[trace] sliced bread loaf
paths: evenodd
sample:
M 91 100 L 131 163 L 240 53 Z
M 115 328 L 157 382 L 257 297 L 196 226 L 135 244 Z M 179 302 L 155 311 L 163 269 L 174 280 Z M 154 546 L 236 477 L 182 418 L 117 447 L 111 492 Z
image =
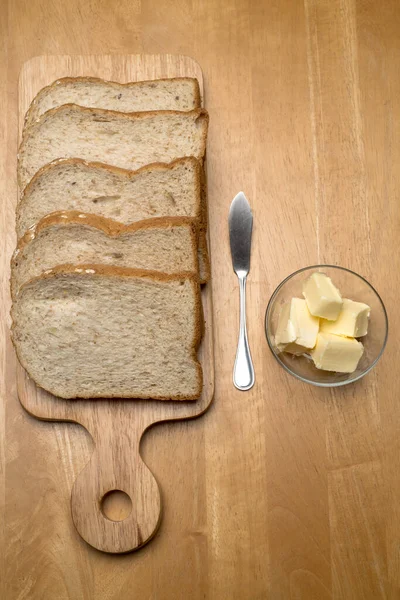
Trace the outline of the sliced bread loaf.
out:
M 26 116 L 25 126 L 28 127 L 46 111 L 64 104 L 72 103 L 84 106 L 126 112 L 158 110 L 170 110 L 187 111 L 200 108 L 201 104 L 198 80 L 191 78 L 175 78 L 122 84 L 91 77 L 67 77 L 58 80 L 41 90 L 34 99 L 30 106 Z
M 20 362 L 37 384 L 56 396 L 64 398 L 93 398 L 97 397 L 146 398 L 165 400 L 193 400 L 200 396 L 202 388 L 202 371 L 196 353 L 201 337 L 202 317 L 199 282 L 194 275 L 171 275 L 118 267 L 91 265 L 64 265 L 25 284 L 14 301 L 12 309 L 12 337 Z
M 54 161 L 40 169 L 25 189 L 17 207 L 16 216 L 17 235 L 20 239 L 26 231 L 48 214 L 62 210 L 96 214 L 116 220 L 126 225 L 154 217 L 175 216 L 189 217 L 199 223 L 199 260 L 200 276 L 202 283 L 206 282 L 210 275 L 209 261 L 205 236 L 205 211 L 202 206 L 201 193 L 201 168 L 199 162 L 193 156 L 174 161 L 170 164 L 152 164 L 135 171 L 130 171 L 98 163 L 88 163 L 80 159 L 69 159 Z
M 71 211 L 54 213 L 45 217 L 19 241 L 12 260 L 11 290 L 13 298 L 22 284 L 50 269 L 60 264 L 71 263 L 78 266 L 87 263 L 94 263 L 173 273 L 187 272 L 198 275 L 197 238 L 197 229 L 193 221 L 186 217 L 164 217 L 145 220 L 127 226 L 103 217 Z
M 204 157 L 208 124 L 208 115 L 205 110 L 199 109 L 187 112 L 163 111 L 124 113 L 107 110 L 89 108 L 68 104 L 48 111 L 26 129 L 19 151 L 18 174 L 20 189 L 24 188 L 39 169 L 46 164 L 58 158 L 80 158 L 90 161 L 98 161 L 127 169 L 136 169 L 153 162 L 169 162 L 184 156 L 193 156 L 200 160 Z

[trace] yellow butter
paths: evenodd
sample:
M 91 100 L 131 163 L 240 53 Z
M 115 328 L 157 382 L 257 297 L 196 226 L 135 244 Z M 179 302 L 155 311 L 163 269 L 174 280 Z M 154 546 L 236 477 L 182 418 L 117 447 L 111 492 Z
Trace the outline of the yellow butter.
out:
M 293 342 L 281 347 L 284 352 L 287 353 L 300 356 L 310 352 L 310 348 L 300 345 L 295 342 Z
M 311 315 L 307 307 L 306 301 L 300 298 L 292 298 L 291 301 L 284 305 L 279 316 L 278 325 L 275 337 L 275 342 L 279 350 L 289 352 L 295 354 L 301 354 L 308 351 L 315 346 L 316 341 L 319 329 L 319 319 Z
M 333 334 L 351 337 L 361 337 L 367 335 L 369 321 L 370 307 L 366 304 L 360 302 L 356 302 L 349 299 L 343 299 L 343 306 L 338 318 L 336 321 L 321 320 L 320 331 Z
M 281 349 L 287 344 L 295 341 L 296 337 L 295 329 L 293 324 L 290 319 L 291 305 L 291 301 L 282 307 L 279 315 L 278 324 L 275 336 L 275 342 L 277 346 Z
M 347 373 L 351 373 L 355 371 L 364 351 L 362 343 L 354 339 L 340 336 L 329 333 L 319 333 L 317 337 L 316 347 L 310 353 L 316 367 L 328 371 Z
M 303 286 L 303 295 L 306 301 L 309 310 L 312 315 L 333 321 L 337 319 L 341 311 L 343 302 L 339 291 L 334 285 L 329 277 L 322 273 L 315 272 L 305 282 Z

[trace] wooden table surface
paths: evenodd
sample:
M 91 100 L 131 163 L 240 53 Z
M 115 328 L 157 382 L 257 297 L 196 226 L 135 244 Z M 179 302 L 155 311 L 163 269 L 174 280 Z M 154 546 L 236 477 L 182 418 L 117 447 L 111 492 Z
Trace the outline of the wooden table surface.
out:
M 399 346 L 396 337 L 400 324 L 398 308 L 400 209 L 400 6 L 397 0 L 99 0 L 88 1 L 4 0 L 1 4 L 0 36 L 1 182 L 1 258 L 3 269 L 0 442 L 1 578 L 5 600 L 249 599 L 302 600 L 400 599 L 400 413 L 398 383 Z M 28 416 L 20 406 L 15 391 L 15 361 L 8 333 L 8 263 L 15 241 L 13 222 L 17 137 L 17 77 L 23 61 L 40 54 L 183 53 L 194 57 L 203 67 L 207 105 L 211 120 L 208 147 L 209 202 L 215 322 L 216 401 L 205 416 L 195 421 L 154 427 L 144 438 L 141 453 L 160 483 L 165 509 L 158 536 L 139 553 L 113 557 L 93 550 L 79 538 L 72 523 L 69 502 L 72 481 L 88 460 L 93 446 L 89 437 L 78 425 L 42 423 Z M 339 264 L 365 275 L 381 293 L 389 313 L 391 334 L 385 356 L 374 372 L 359 383 L 335 391 L 315 389 L 293 379 L 278 367 L 268 349 L 263 332 L 263 314 L 272 291 L 285 276 L 301 266 L 322 262 Z M 240 188 L 249 196 L 255 218 L 251 275 L 248 284 L 248 324 L 257 381 L 251 392 L 236 392 L 231 381 L 238 324 L 238 286 L 230 264 L 227 218 L 230 201 Z

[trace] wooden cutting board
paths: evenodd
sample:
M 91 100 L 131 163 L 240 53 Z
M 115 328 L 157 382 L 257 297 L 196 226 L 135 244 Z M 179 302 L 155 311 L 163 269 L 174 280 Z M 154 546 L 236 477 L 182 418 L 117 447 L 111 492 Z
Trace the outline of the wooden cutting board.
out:
M 105 552 L 118 553 L 128 552 L 138 548 L 150 540 L 157 530 L 161 516 L 161 503 L 160 492 L 155 478 L 140 457 L 139 448 L 141 437 L 150 426 L 163 421 L 193 418 L 205 412 L 212 401 L 214 388 L 214 371 L 212 313 L 212 282 L 203 287 L 202 296 L 205 320 L 205 333 L 199 353 L 204 375 L 204 387 L 202 395 L 197 402 L 171 402 L 132 400 L 80 400 L 68 401 L 57 398 L 37 387 L 21 366 L 17 366 L 17 388 L 21 404 L 30 414 L 42 420 L 57 421 L 68 421 L 82 425 L 93 437 L 95 448 L 89 462 L 77 478 L 73 486 L 71 498 L 72 517 L 77 530 L 84 540 L 94 547 Z M 26 110 L 38 91 L 58 78 L 69 76 L 93 76 L 120 82 L 155 79 L 165 77 L 189 76 L 198 78 L 203 102 L 204 94 L 201 67 L 192 58 L 176 55 L 98 55 L 94 56 L 39 56 L 25 63 L 20 73 L 19 86 L 19 137 L 22 130 Z M 105 517 L 103 499 L 113 490 L 120 490 L 129 496 L 132 506 L 130 514 L 123 520 L 118 521 Z

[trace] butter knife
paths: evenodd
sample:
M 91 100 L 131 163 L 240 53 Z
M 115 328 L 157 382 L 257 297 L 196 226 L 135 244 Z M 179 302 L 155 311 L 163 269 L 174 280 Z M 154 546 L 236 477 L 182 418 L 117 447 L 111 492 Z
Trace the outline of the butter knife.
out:
M 239 280 L 240 300 L 240 313 L 239 336 L 236 356 L 233 373 L 233 382 L 236 388 L 243 391 L 249 390 L 254 385 L 255 379 L 254 370 L 250 352 L 247 334 L 246 319 L 246 284 L 247 278 L 250 268 L 250 259 L 253 218 L 250 206 L 243 192 L 239 192 L 232 201 L 229 214 L 229 228 L 230 244 L 233 268 Z

